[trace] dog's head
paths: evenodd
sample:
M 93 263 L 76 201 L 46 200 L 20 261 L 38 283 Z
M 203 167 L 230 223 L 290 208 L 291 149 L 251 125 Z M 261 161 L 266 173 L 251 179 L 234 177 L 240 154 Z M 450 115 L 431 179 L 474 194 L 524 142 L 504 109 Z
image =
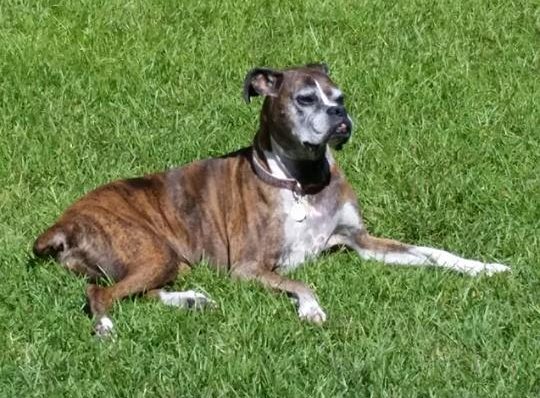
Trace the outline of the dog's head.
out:
M 351 135 L 352 123 L 344 105 L 344 97 L 341 91 L 330 79 L 327 66 L 323 64 L 310 64 L 305 66 L 281 70 L 276 70 L 264 68 L 255 68 L 248 73 L 244 82 L 244 97 L 246 101 L 250 102 L 251 97 L 260 95 L 265 97 L 261 117 L 261 126 L 267 130 L 271 137 L 289 157 L 299 159 L 315 159 L 324 155 L 327 144 L 338 149 L 344 145 Z

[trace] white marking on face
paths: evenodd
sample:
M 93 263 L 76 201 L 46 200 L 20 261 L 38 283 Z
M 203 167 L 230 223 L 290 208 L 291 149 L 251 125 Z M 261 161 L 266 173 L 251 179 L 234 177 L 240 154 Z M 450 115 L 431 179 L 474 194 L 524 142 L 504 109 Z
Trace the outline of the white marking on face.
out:
M 159 292 L 159 297 L 162 302 L 167 305 L 180 307 L 182 308 L 197 309 L 209 306 L 213 306 L 217 304 L 211 299 L 205 295 L 201 293 L 196 292 L 192 290 L 177 292 L 168 292 L 161 290 Z
M 320 85 L 316 79 L 315 82 L 319 95 L 320 98 L 324 105 L 329 106 L 335 106 L 339 105 L 334 101 L 329 99 L 322 89 Z

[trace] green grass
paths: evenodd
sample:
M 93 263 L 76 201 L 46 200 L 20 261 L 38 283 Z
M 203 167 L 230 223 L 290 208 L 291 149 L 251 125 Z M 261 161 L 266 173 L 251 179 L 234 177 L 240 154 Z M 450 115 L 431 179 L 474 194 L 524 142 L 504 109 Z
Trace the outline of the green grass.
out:
M 0 397 L 117 396 L 420 397 L 540 397 L 540 7 L 535 1 L 422 1 L 398 2 L 351 0 L 219 2 L 138 0 L 35 1 L 3 0 L 0 4 L 0 308 Z M 249 143 L 256 128 L 259 101 L 247 107 L 240 98 L 243 74 L 253 66 L 284 66 L 322 60 L 330 64 L 333 77 L 343 87 L 356 128 L 352 142 L 336 156 L 362 200 L 366 223 L 374 234 L 447 249 L 468 257 L 507 263 L 513 267 L 512 275 L 472 278 L 433 269 L 390 268 L 344 252 L 322 257 L 292 275 L 313 285 L 330 319 L 323 328 L 301 323 L 287 297 L 272 295 L 257 286 L 233 282 L 201 267 L 174 287 L 203 289 L 220 304 L 218 311 L 183 313 L 140 298 L 117 303 L 112 314 L 119 334 L 115 341 L 98 342 L 90 335 L 91 321 L 83 313 L 85 283 L 52 263 L 33 261 L 29 253 L 33 240 L 70 203 L 91 188 L 115 178 L 134 176 L 234 150 Z

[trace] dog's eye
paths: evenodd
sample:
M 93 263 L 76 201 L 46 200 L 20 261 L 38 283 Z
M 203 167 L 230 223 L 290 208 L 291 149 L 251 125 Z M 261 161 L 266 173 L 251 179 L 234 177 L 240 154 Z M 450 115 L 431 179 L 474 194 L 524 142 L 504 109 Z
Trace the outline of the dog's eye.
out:
M 309 105 L 313 105 L 316 101 L 316 96 L 311 94 L 312 95 L 300 95 L 296 97 L 297 102 L 301 105 L 307 106 Z
M 345 100 L 344 96 L 342 95 L 341 95 L 335 99 L 335 102 L 341 105 L 343 105 Z

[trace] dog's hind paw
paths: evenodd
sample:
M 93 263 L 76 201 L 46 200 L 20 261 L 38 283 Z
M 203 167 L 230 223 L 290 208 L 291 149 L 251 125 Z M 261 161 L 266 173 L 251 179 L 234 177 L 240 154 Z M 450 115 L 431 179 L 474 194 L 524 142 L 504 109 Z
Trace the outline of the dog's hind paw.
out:
M 175 306 L 187 309 L 194 309 L 213 308 L 217 306 L 216 302 L 205 295 L 201 293 L 196 292 L 192 290 L 177 292 L 170 292 L 160 291 L 159 296 L 160 300 L 166 305 Z

